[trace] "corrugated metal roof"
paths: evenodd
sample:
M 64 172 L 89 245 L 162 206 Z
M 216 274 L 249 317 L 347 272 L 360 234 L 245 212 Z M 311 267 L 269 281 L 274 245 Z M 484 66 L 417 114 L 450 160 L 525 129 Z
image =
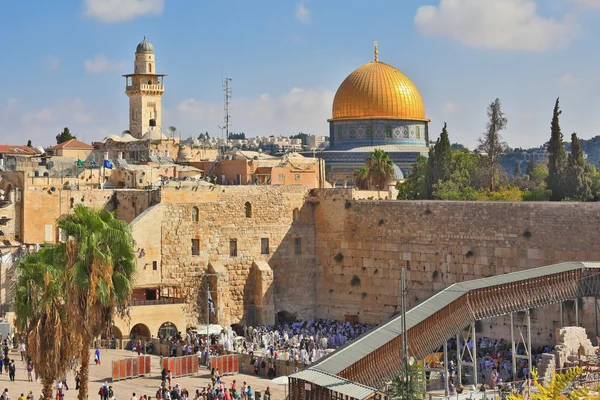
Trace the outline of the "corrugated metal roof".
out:
M 550 275 L 568 271 L 590 268 L 600 268 L 600 263 L 594 262 L 569 262 L 525 270 L 501 275 L 453 284 L 437 293 L 428 299 L 407 311 L 407 329 L 410 329 L 439 311 L 471 290 L 478 289 Z M 313 365 L 310 369 L 320 371 L 335 375 L 358 361 L 396 337 L 402 334 L 402 316 L 398 315 L 387 322 L 364 334 L 323 358 Z
M 376 390 L 360 384 L 320 371 L 310 368 L 292 375 L 290 377 L 307 381 L 336 392 L 357 399 L 364 399 L 374 394 Z

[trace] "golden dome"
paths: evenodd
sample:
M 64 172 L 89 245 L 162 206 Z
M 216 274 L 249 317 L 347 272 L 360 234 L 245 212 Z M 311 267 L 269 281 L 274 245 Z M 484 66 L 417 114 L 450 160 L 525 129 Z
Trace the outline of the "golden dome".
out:
M 351 73 L 342 83 L 336 93 L 333 103 L 332 111 L 333 117 L 330 121 L 352 119 L 393 119 L 429 121 L 425 116 L 424 103 L 418 90 L 411 80 L 393 66 L 378 61 L 374 61 L 360 67 Z

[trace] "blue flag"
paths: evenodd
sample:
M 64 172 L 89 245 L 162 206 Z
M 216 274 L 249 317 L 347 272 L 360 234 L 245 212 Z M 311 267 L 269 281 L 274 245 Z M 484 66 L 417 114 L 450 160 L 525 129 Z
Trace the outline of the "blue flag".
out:
M 104 160 L 104 167 L 108 169 L 112 169 L 113 167 L 113 165 L 111 161 L 109 160 Z
M 92 160 L 91 163 L 91 165 L 95 166 L 99 164 L 94 160 Z

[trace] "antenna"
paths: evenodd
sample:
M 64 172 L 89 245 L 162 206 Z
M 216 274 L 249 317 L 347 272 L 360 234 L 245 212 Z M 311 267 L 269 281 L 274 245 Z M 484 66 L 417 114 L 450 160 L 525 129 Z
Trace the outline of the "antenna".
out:
M 170 127 L 166 128 L 166 132 L 171 136 L 172 139 L 173 137 L 173 136 L 176 130 L 176 127 L 172 126 L 168 126 Z
M 223 82 L 224 98 L 224 120 L 225 126 L 224 126 L 226 133 L 226 139 L 229 139 L 229 118 L 231 117 L 229 114 L 229 107 L 230 101 L 232 94 L 231 84 L 232 78 L 226 77 Z

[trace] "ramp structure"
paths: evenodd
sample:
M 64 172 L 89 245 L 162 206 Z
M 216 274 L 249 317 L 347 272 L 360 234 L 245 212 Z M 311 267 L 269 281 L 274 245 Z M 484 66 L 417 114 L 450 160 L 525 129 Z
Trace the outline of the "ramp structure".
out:
M 513 352 L 514 357 L 528 358 L 531 366 L 531 347 L 530 310 L 548 305 L 586 297 L 598 297 L 600 293 L 600 263 L 584 262 L 569 262 L 453 284 L 406 312 L 408 355 L 420 360 L 444 346 L 444 359 L 447 361 L 447 341 L 453 337 L 465 340 L 472 339 L 473 349 L 459 348 L 459 354 L 470 353 L 473 362 L 468 364 L 474 368 L 474 376 L 477 380 L 475 321 L 510 314 L 512 322 L 514 313 L 524 312 L 527 334 L 522 336 L 526 355 L 520 356 Z M 385 398 L 383 392 L 386 382 L 402 370 L 402 337 L 403 331 L 402 316 L 398 315 L 387 322 L 366 333 L 327 356 L 306 370 L 291 376 L 289 386 L 291 398 L 300 400 L 331 399 L 338 395 L 345 399 Z M 511 325 L 513 350 L 516 346 L 512 323 Z M 470 330 L 466 338 L 461 333 L 466 329 Z M 595 301 L 595 313 L 597 322 L 598 308 Z M 513 377 L 517 365 L 513 359 Z M 576 321 L 579 312 L 576 308 Z M 342 388 L 342 393 L 335 388 Z

